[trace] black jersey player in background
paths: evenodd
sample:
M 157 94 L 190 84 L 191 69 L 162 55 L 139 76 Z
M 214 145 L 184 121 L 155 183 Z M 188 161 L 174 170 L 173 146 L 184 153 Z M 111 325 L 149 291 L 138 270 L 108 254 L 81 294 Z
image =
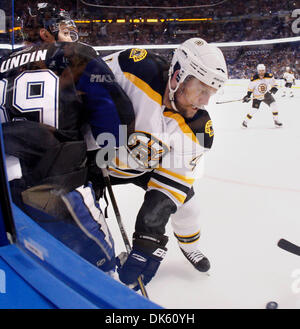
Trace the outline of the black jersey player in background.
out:
M 0 81 L 1 119 L 4 137 L 7 169 L 14 202 L 46 229 L 95 265 L 106 271 L 114 270 L 114 244 L 98 204 L 95 200 L 92 186 L 88 184 L 87 149 L 83 134 L 90 132 L 95 139 L 101 133 L 111 133 L 116 139 L 116 143 L 126 143 L 127 137 L 119 133 L 119 125 L 124 124 L 131 128 L 134 124 L 134 114 L 130 100 L 116 82 L 112 73 L 92 47 L 76 42 L 78 36 L 76 27 L 67 12 L 46 3 L 40 3 L 34 8 L 30 8 L 23 20 L 23 33 L 26 47 L 18 50 L 5 57 L 0 59 Z M 78 227 L 86 227 L 84 235 Z

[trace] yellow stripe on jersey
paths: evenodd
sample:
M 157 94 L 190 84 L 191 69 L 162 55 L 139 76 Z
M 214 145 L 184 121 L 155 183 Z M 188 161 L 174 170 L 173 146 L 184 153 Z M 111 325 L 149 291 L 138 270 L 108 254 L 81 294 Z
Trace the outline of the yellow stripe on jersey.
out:
M 142 80 L 136 76 L 132 74 L 127 72 L 123 72 L 126 78 L 130 81 L 137 87 L 142 90 L 145 94 L 147 94 L 150 98 L 161 106 L 162 104 L 162 96 L 151 88 L 149 85 Z
M 164 168 L 160 167 L 156 168 L 157 171 L 160 171 L 165 173 L 176 178 L 178 178 L 178 179 L 183 181 L 191 185 L 193 185 L 193 184 L 195 180 L 194 178 L 190 178 L 180 174 L 173 172 L 170 171 Z
M 113 160 L 116 165 L 119 169 L 132 169 L 128 166 L 129 165 L 125 163 L 120 160 L 119 157 L 115 157 L 115 159 Z
M 168 111 L 166 111 L 165 113 L 164 111 L 164 116 L 171 118 L 177 121 L 178 124 L 183 133 L 187 135 L 188 137 L 192 139 L 192 141 L 198 144 L 200 144 L 196 136 L 191 129 L 186 123 L 184 119 L 180 114 Z
M 136 174 L 128 173 L 121 171 L 111 167 L 107 168 L 110 170 L 108 171 L 113 171 L 121 175 L 130 177 L 134 177 L 138 176 Z
M 186 196 L 180 194 L 172 190 L 158 184 L 150 180 L 148 183 L 148 187 L 154 187 L 159 189 L 163 189 L 167 191 L 175 197 L 178 202 L 183 204 L 186 198 Z

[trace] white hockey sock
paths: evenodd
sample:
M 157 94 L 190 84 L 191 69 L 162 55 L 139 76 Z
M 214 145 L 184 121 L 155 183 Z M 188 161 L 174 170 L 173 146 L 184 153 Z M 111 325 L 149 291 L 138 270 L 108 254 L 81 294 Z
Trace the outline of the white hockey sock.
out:
M 273 116 L 274 122 L 275 120 L 278 121 L 278 109 L 277 104 L 278 103 L 274 102 L 270 104 L 270 106 Z
M 171 224 L 175 235 L 178 241 L 179 246 L 186 251 L 197 250 L 200 236 L 200 226 L 199 219 L 201 212 L 201 204 L 199 204 L 199 200 L 194 195 L 189 201 L 185 203 L 178 209 L 176 213 L 171 216 Z
M 248 122 L 248 121 L 252 119 L 254 115 L 254 114 L 259 110 L 255 108 L 251 108 L 251 109 L 246 116 L 246 117 L 244 121 Z

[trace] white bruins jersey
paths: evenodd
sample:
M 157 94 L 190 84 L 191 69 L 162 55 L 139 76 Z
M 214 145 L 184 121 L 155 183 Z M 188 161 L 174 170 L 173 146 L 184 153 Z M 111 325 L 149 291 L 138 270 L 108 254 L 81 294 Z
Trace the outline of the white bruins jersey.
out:
M 253 97 L 256 99 L 262 100 L 264 98 L 264 94 L 269 91 L 272 87 L 274 87 L 278 88 L 278 86 L 273 74 L 269 73 L 265 73 L 264 77 L 260 78 L 258 74 L 255 74 L 252 78 L 251 76 L 250 82 L 247 90 L 253 92 Z
M 110 176 L 126 179 L 136 177 L 150 171 L 152 172 L 148 185 L 148 191 L 152 189 L 158 190 L 166 195 L 178 206 L 181 206 L 199 173 L 200 167 L 196 165 L 205 151 L 211 147 L 214 135 L 211 120 L 206 110 L 199 110 L 193 119 L 186 120 L 177 112 L 164 108 L 163 104 L 163 97 L 167 83 L 168 64 L 158 56 L 146 50 L 134 48 L 112 54 L 103 58 L 114 74 L 117 81 L 131 100 L 135 111 L 135 133 L 129 138 L 127 147 L 120 147 L 110 169 Z
M 292 72 L 285 72 L 283 76 L 283 79 L 288 83 L 293 83 L 295 79 L 294 73 Z

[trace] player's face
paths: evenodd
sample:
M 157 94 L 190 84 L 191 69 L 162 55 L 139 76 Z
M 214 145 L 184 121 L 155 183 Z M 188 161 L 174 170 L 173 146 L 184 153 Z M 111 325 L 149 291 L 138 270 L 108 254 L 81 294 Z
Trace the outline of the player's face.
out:
M 208 104 L 210 97 L 214 95 L 217 90 L 203 83 L 195 78 L 187 81 L 180 85 L 180 86 L 175 94 L 175 104 L 177 109 L 180 113 L 182 115 L 186 118 L 192 118 L 196 113 L 200 109 L 204 106 Z
M 265 70 L 258 70 L 258 73 L 259 77 L 263 77 L 265 73 Z
M 63 23 L 60 23 L 59 27 L 58 40 L 58 41 L 65 42 L 74 42 L 78 40 L 78 32 L 76 26 L 71 25 Z

